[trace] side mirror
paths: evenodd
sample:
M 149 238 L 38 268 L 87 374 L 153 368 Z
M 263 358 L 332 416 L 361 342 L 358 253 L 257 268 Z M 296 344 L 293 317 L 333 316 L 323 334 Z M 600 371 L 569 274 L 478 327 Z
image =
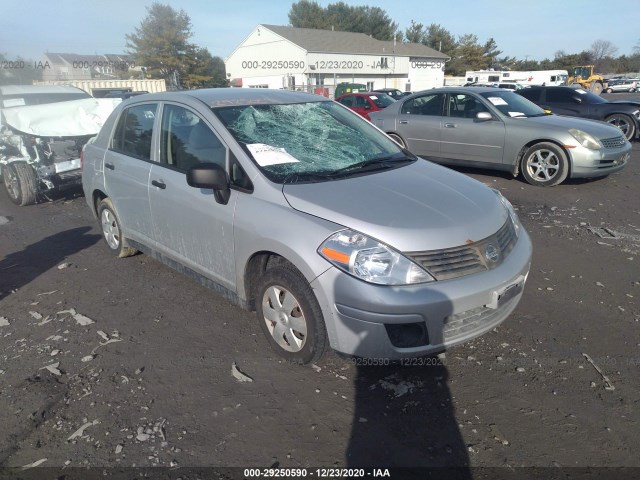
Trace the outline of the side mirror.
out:
M 578 96 L 573 96 L 572 98 L 576 103 L 581 104 L 583 99 Z
M 370 104 L 365 104 L 364 109 L 367 110 L 371 110 L 372 108 Z
M 480 122 L 483 122 L 493 120 L 493 116 L 488 112 L 478 112 L 476 115 L 475 119 Z
M 202 163 L 190 168 L 187 172 L 186 178 L 188 185 L 196 188 L 213 189 L 216 201 L 221 204 L 227 204 L 229 200 L 230 196 L 229 179 L 226 171 L 217 164 L 209 163 Z

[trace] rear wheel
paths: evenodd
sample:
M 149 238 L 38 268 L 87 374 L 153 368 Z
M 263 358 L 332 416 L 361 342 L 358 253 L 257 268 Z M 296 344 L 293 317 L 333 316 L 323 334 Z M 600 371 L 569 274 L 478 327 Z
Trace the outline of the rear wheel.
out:
M 608 93 L 612 93 L 614 91 L 610 88 L 607 88 L 606 92 Z
M 591 92 L 597 95 L 599 95 L 601 94 L 603 89 L 603 85 L 600 83 L 594 82 L 591 87 Z
M 396 134 L 392 133 L 388 133 L 388 136 L 397 143 L 403 148 L 407 148 L 405 143 L 402 139 L 401 137 Z
M 8 164 L 3 167 L 2 171 L 4 183 L 9 199 L 16 205 L 25 206 L 35 203 L 37 195 L 37 180 L 35 171 L 30 165 L 24 162 L 14 162 Z
M 98 214 L 100 221 L 104 240 L 112 253 L 121 258 L 127 257 L 136 254 L 137 250 L 128 246 L 126 240 L 122 234 L 121 225 L 110 198 L 105 198 L 98 203 Z
M 632 118 L 624 114 L 615 114 L 606 118 L 607 122 L 619 128 L 628 140 L 631 141 L 635 137 L 636 131 L 636 127 L 634 122 Z
M 318 360 L 326 349 L 327 337 L 325 326 L 321 310 L 312 289 L 304 277 L 291 264 L 281 264 L 267 270 L 259 281 L 256 293 L 256 310 L 259 323 L 271 346 L 279 355 L 292 362 L 303 364 Z
M 546 142 L 541 142 L 530 147 L 523 156 L 521 168 L 524 177 L 527 182 L 533 185 L 540 186 L 554 186 L 563 182 L 566 178 L 569 172 L 569 167 L 567 157 L 560 147 L 554 144 Z

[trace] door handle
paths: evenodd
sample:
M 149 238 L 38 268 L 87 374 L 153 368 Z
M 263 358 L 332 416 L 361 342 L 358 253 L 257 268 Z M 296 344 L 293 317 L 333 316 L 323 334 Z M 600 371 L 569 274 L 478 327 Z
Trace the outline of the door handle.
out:
M 115 170 L 115 168 L 114 164 L 105 162 L 105 165 L 104 163 L 105 168 L 112 170 Z
M 445 123 L 444 126 L 446 128 L 455 128 L 456 126 L 455 124 L 451 123 Z
M 164 190 L 165 188 L 166 190 L 166 185 L 162 180 L 156 181 L 158 180 L 152 180 L 151 184 L 154 186 Z
M 408 121 L 406 120 L 403 120 L 399 121 L 399 124 L 408 124 Z

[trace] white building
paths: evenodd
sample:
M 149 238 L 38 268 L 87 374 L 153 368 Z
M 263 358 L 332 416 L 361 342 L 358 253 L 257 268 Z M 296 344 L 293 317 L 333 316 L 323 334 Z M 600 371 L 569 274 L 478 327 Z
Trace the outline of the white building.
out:
M 239 87 L 287 89 L 303 90 L 332 95 L 336 85 L 343 82 L 366 84 L 368 89 L 397 88 L 403 91 L 415 91 L 442 86 L 444 82 L 444 66 L 449 57 L 429 47 L 419 44 L 405 44 L 392 41 L 380 41 L 361 33 L 357 33 L 266 25 L 258 25 L 225 61 L 227 75 L 232 86 Z

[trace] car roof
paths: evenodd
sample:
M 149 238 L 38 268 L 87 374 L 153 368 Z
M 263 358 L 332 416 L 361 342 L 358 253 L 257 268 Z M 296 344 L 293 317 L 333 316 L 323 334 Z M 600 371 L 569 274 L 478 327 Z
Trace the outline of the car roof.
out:
M 323 96 L 283 90 L 250 88 L 212 88 L 144 94 L 144 101 L 165 101 L 169 100 L 180 101 L 189 98 L 197 99 L 211 108 L 230 106 L 237 106 L 269 104 L 283 104 L 332 101 Z M 136 103 L 140 101 L 142 96 L 135 96 L 127 100 L 122 104 Z
M 80 92 L 87 93 L 83 90 L 74 86 L 58 85 L 5 85 L 0 87 L 0 94 L 5 95 L 35 94 L 60 93 L 76 93 Z

